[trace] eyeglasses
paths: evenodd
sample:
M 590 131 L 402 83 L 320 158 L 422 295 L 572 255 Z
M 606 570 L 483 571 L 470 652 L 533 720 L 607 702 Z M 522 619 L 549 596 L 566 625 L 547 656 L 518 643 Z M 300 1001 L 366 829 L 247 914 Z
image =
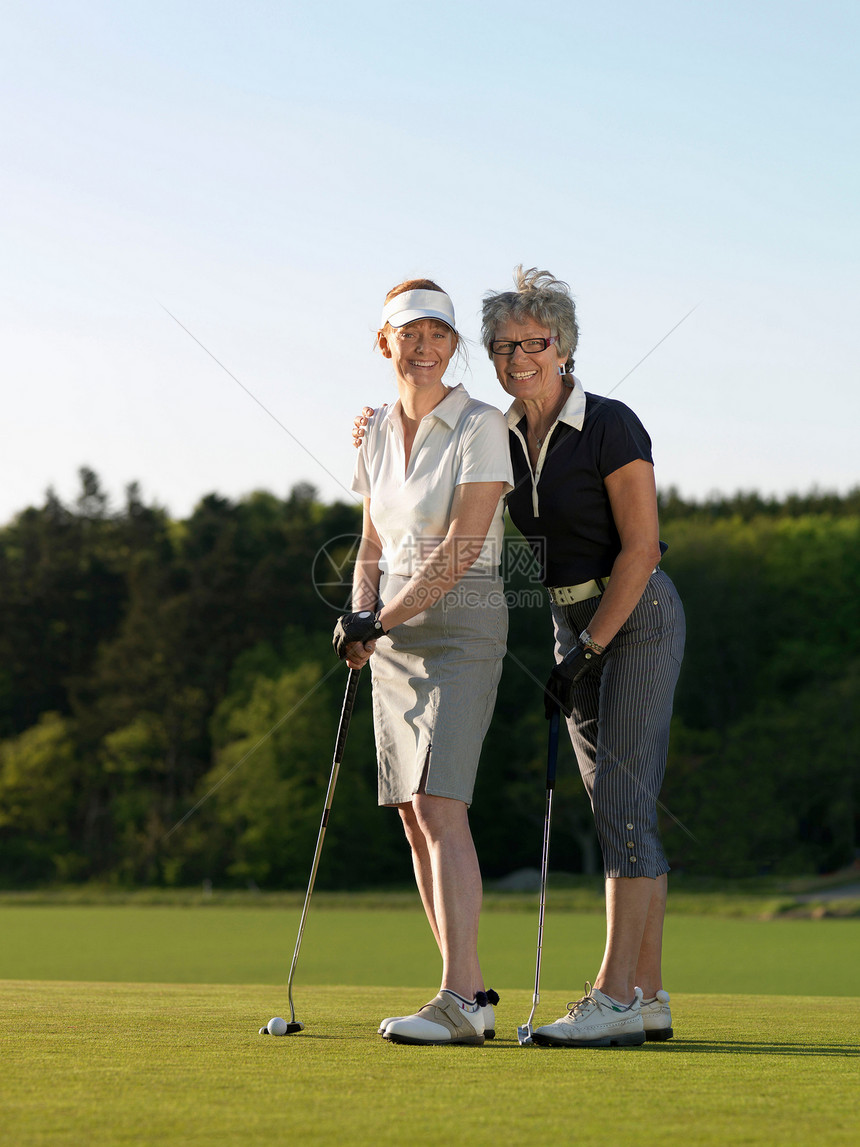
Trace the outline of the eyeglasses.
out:
M 542 352 L 550 346 L 558 342 L 558 335 L 545 338 L 534 338 L 518 341 L 491 341 L 491 350 L 494 355 L 509 356 L 513 355 L 517 347 L 522 347 L 523 351 L 529 354 L 534 354 Z

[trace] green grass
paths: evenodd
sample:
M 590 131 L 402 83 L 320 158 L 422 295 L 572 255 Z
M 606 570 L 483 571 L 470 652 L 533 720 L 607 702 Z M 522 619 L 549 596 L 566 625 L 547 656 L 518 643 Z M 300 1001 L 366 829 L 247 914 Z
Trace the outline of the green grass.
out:
M 481 1048 L 407 1048 L 387 1044 L 375 1034 L 381 1016 L 413 1011 L 435 993 L 439 969 L 430 933 L 412 898 L 323 898 L 311 908 L 294 995 L 304 1032 L 281 1040 L 256 1034 L 268 1017 L 288 1011 L 285 986 L 300 908 L 295 899 L 253 908 L 247 900 L 196 908 L 178 898 L 168 906 L 0 902 L 0 1140 L 16 1147 L 79 1147 L 100 1144 L 253 1146 L 280 1140 L 344 1147 L 382 1142 L 484 1146 L 515 1142 L 597 1144 L 809 1144 L 824 1147 L 856 1143 L 860 1118 L 860 999 L 856 998 L 860 921 L 671 915 L 667 922 L 666 982 L 671 994 L 676 1039 L 635 1049 L 574 1051 L 518 1047 L 514 1031 L 530 1014 L 537 908 L 525 911 L 509 899 L 483 916 L 481 942 L 487 977 L 502 994 L 497 1039 Z M 539 1023 L 555 1019 L 597 969 L 604 939 L 600 914 L 565 911 L 554 893 L 547 919 Z
M 0 906 L 0 979 L 23 979 L 198 983 L 280 983 L 286 980 L 300 909 L 121 907 Z M 673 913 L 667 918 L 665 978 L 669 991 L 847 996 L 858 995 L 857 954 L 860 950 L 860 920 L 760 920 L 740 918 L 689 917 Z M 333 909 L 312 905 L 302 948 L 299 983 L 406 986 L 432 983 L 439 974 L 438 957 L 421 910 Z M 546 988 L 575 993 L 596 972 L 603 946 L 604 922 L 598 914 L 574 914 L 557 909 L 551 900 L 545 928 L 543 982 Z M 481 951 L 487 982 L 508 987 L 527 986 L 533 981 L 537 912 L 485 912 L 481 926 Z
M 713 915 L 762 919 L 791 918 L 860 917 L 860 870 L 854 867 L 826 876 L 802 877 L 761 877 L 730 880 L 673 875 L 670 881 L 670 912 L 691 915 Z M 88 884 L 39 887 L 22 891 L 0 890 L 0 905 L 137 906 L 190 907 L 301 908 L 305 889 L 294 891 L 149 887 L 129 888 Z M 602 878 L 550 873 L 548 894 L 554 908 L 562 911 L 604 913 L 604 895 Z M 415 910 L 416 896 L 413 886 L 399 890 L 373 890 L 353 892 L 315 891 L 314 906 Z M 534 911 L 536 894 L 495 890 L 491 881 L 484 892 L 484 908 L 490 911 Z
M 302 998 L 305 1032 L 281 1039 L 257 1036 L 257 1026 L 283 1005 L 283 992 L 240 985 L 68 984 L 19 981 L 0 983 L 3 1024 L 3 1139 L 17 1145 L 159 1144 L 255 1145 L 279 1141 L 348 1145 L 403 1141 L 423 1145 L 530 1143 L 623 1144 L 814 1144 L 818 1147 L 856 1143 L 859 1000 L 680 994 L 673 999 L 677 1039 L 636 1049 L 579 1051 L 519 1048 L 512 1029 L 528 1015 L 529 992 L 505 992 L 499 1038 L 481 1048 L 411 1048 L 387 1044 L 375 1035 L 376 1019 L 393 1008 L 412 1006 L 434 992 L 431 983 L 410 993 L 370 987 L 306 987 Z M 547 992 L 540 1015 L 553 1018 L 564 1009 L 565 995 Z

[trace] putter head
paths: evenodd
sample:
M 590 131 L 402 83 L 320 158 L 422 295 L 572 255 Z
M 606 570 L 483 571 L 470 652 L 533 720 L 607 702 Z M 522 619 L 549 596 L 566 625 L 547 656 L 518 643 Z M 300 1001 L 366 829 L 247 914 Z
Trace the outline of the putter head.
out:
M 304 1026 L 301 1022 L 296 1021 L 292 1021 L 286 1023 L 286 1030 L 283 1035 L 294 1034 L 303 1030 Z M 259 1035 L 270 1035 L 267 1024 L 259 1029 Z
M 520 1046 L 532 1046 L 534 1042 L 532 1037 L 534 1032 L 530 1023 L 518 1026 L 517 1031 L 518 1042 Z

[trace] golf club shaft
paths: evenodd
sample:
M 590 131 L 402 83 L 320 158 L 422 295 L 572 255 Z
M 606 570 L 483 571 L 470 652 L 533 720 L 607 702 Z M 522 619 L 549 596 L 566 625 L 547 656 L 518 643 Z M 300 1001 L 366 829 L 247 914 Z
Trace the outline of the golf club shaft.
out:
M 547 758 L 546 797 L 546 807 L 541 864 L 541 870 L 535 982 L 531 1012 L 526 1026 L 530 1028 L 540 999 L 540 983 L 542 948 L 545 909 L 553 794 L 556 772 L 559 731 L 559 710 L 556 706 L 550 719 Z
M 350 669 L 340 717 L 331 772 L 308 885 L 300 920 L 297 938 L 288 979 L 288 998 L 290 1010 L 291 1022 L 295 1022 L 295 1011 L 292 996 L 292 986 L 302 941 L 306 918 L 313 890 L 337 780 L 357 690 L 361 670 Z

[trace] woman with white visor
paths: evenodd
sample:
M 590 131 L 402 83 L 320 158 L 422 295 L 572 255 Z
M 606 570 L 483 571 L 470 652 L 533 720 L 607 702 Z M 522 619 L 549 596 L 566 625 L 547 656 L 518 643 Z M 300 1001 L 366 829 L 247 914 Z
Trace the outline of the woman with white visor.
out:
M 440 992 L 414 1015 L 384 1019 L 379 1032 L 392 1043 L 480 1045 L 494 1033 L 495 992 L 486 992 L 476 951 L 482 880 L 467 818 L 482 744 L 492 715 L 507 637 L 507 610 L 499 570 L 503 533 L 503 499 L 512 479 L 506 422 L 498 409 L 470 398 L 462 385 L 448 386 L 443 379 L 459 344 L 452 301 L 432 280 L 418 279 L 398 284 L 386 297 L 376 346 L 393 365 L 399 400 L 369 418 L 351 487 L 364 497 L 362 538 L 355 568 L 351 613 L 338 620 L 334 648 L 352 669 L 371 663 L 380 805 L 397 807 L 411 851 L 417 886 L 443 962 Z

